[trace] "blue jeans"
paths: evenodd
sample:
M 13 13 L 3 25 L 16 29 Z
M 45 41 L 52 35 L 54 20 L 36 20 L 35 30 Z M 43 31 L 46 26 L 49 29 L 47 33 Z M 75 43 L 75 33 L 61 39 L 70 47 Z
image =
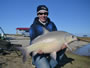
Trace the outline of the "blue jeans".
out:
M 62 58 L 66 49 L 62 50 L 57 53 L 57 60 L 55 60 L 51 58 L 50 57 L 51 56 L 43 54 L 37 54 L 36 56 L 32 56 L 32 63 L 38 68 L 56 68 L 54 67 L 58 64 L 58 60 L 59 62 Z M 47 58 L 48 56 L 49 56 L 49 58 Z

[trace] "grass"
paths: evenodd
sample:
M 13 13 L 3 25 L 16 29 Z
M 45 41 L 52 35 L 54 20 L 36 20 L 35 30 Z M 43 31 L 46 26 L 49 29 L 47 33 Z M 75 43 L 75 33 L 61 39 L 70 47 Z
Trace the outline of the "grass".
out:
M 10 55 L 5 55 L 5 56 L 0 55 L 0 68 L 34 68 L 31 63 L 33 61 L 31 60 L 31 56 L 25 64 L 22 63 L 22 56 L 19 57 L 19 56 L 16 55 L 16 53 L 13 52 L 13 53 L 11 53 Z M 75 60 L 72 62 L 72 64 L 70 63 L 65 64 L 63 67 L 61 67 L 61 68 L 90 68 L 90 57 L 86 57 L 86 56 L 79 56 L 79 55 L 76 55 L 69 52 L 66 52 L 66 54 L 69 57 Z M 90 37 L 78 37 L 80 40 L 87 41 L 87 42 L 90 42 Z M 1 64 L 1 61 L 3 64 Z M 60 68 L 60 67 L 59 68 Z
M 73 64 L 69 63 L 65 65 L 63 65 L 65 66 L 61 68 L 90 68 L 90 57 L 82 56 L 77 55 L 67 52 L 69 53 L 66 53 L 68 57 L 73 58 L 75 60 L 71 63 Z
M 90 37 L 78 37 L 78 39 L 82 40 L 80 41 L 85 41 L 90 43 Z
M 17 54 L 15 53 L 11 53 L 10 55 L 2 56 L 0 54 L 0 61 L 5 62 L 3 63 L 1 68 L 34 68 L 31 63 L 32 61 L 30 56 L 27 61 L 27 63 L 26 61 L 24 65 L 22 62 L 22 56 L 17 56 Z M 65 64 L 63 67 L 61 67 L 62 68 L 90 68 L 90 57 L 81 56 L 73 54 L 69 52 L 66 52 L 66 55 L 70 58 L 74 59 L 74 61 L 72 61 L 72 64 L 70 63 Z M 60 68 L 60 67 L 58 67 L 59 68 Z

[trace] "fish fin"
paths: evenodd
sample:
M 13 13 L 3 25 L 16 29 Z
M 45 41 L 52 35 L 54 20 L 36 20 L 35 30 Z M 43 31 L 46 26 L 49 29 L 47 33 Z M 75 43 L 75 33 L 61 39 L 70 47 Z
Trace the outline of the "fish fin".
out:
M 49 33 L 49 31 L 43 27 L 43 31 L 44 31 L 43 35 Z
M 49 55 L 52 57 L 55 61 L 56 59 L 56 52 L 54 52 Z
M 66 43 L 65 44 L 72 53 L 72 50 L 70 46 Z
M 33 56 L 35 56 L 37 53 L 38 52 L 33 52 Z

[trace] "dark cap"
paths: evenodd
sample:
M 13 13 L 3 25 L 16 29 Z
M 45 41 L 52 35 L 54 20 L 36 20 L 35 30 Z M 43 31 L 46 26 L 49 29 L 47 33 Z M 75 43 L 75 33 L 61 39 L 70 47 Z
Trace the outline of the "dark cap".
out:
M 44 10 L 48 12 L 48 8 L 44 5 L 39 5 L 37 8 L 37 12 L 41 11 L 39 10 Z

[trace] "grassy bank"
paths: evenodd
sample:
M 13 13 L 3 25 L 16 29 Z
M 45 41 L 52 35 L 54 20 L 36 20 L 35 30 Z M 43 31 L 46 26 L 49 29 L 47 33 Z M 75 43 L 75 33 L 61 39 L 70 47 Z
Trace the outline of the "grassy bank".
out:
M 85 41 L 90 43 L 90 37 L 78 37 L 81 41 Z
M 2 64 L 0 64 L 1 66 L 0 68 L 35 68 L 32 66 L 32 64 L 31 64 L 31 58 L 29 56 L 28 61 L 25 64 L 22 63 L 22 56 L 19 57 L 19 56 L 16 55 L 16 53 L 11 53 L 10 55 L 6 55 L 6 56 L 0 56 L 0 62 L 2 62 Z M 71 53 L 66 53 L 68 57 L 74 59 L 74 61 L 72 61 L 72 64 L 71 63 L 68 63 L 66 64 L 62 67 L 61 68 L 90 68 L 90 57 L 79 56 Z M 59 68 L 60 68 L 60 67 Z
M 75 59 L 74 60 L 71 65 L 71 63 L 66 63 L 68 64 L 64 65 L 65 66 L 61 68 L 90 68 L 90 57 L 82 56 L 77 55 L 67 52 L 69 53 L 66 53 L 68 57 Z

